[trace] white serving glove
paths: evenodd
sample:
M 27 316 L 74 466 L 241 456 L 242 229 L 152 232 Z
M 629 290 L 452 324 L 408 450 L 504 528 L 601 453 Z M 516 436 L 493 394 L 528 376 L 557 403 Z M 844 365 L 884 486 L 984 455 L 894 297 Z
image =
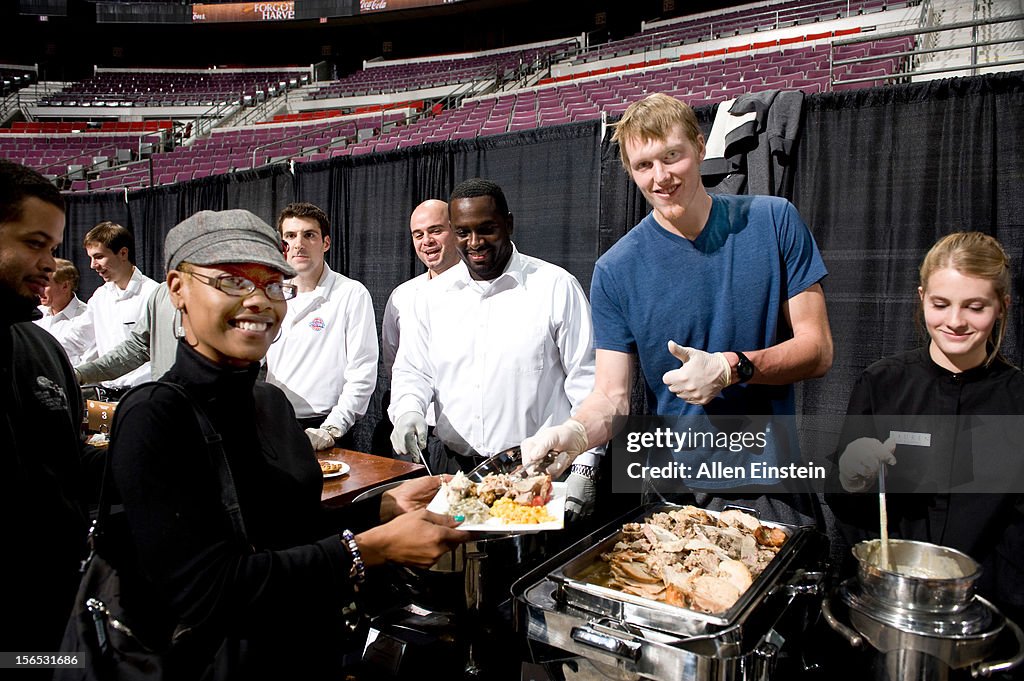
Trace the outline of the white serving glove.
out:
M 306 428 L 305 432 L 314 450 L 319 451 L 329 449 L 333 447 L 335 443 L 334 437 L 327 431 L 321 428 Z
M 420 458 L 423 450 L 426 446 L 428 427 L 422 414 L 411 410 L 399 416 L 396 421 L 391 436 L 391 442 L 395 451 L 399 454 L 416 458 Z
M 593 512 L 596 498 L 596 482 L 588 477 L 575 473 L 570 473 L 567 479 L 566 517 L 570 522 L 587 517 Z
M 663 381 L 675 395 L 691 404 L 705 405 L 722 392 L 731 382 L 731 371 L 728 361 L 722 353 L 708 353 L 704 351 L 679 345 L 670 340 L 668 344 L 668 351 L 683 363 L 680 368 L 666 372 L 663 377 Z
M 889 465 L 896 464 L 896 459 L 894 455 L 895 445 L 894 437 L 890 436 L 884 443 L 874 438 L 864 437 L 855 440 L 849 443 L 839 459 L 840 482 L 844 489 L 850 492 L 862 492 L 870 490 L 877 480 L 879 467 L 883 462 Z
M 548 469 L 553 478 L 561 474 L 572 462 L 576 457 L 587 449 L 588 440 L 585 427 L 579 422 L 570 418 L 560 425 L 543 428 L 534 435 L 522 441 L 520 448 L 522 463 L 525 468 L 542 458 L 550 451 L 564 453 L 568 456 L 560 457 L 556 463 L 562 465 L 555 470 L 551 470 L 554 465 Z

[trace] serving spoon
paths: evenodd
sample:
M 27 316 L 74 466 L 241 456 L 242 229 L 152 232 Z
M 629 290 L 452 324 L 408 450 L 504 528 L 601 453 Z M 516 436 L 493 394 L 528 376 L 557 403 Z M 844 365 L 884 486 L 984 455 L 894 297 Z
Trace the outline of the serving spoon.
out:
M 885 483 L 885 463 L 880 463 L 878 470 L 878 485 L 879 507 L 880 529 L 880 544 L 879 567 L 885 570 L 889 570 L 889 545 Z

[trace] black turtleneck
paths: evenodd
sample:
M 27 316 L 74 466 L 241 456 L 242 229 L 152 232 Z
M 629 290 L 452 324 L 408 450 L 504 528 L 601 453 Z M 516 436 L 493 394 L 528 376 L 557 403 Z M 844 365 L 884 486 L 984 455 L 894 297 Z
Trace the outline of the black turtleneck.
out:
M 1024 493 L 933 493 L 944 481 L 955 486 L 972 480 L 982 465 L 987 473 L 1013 475 L 1021 469 L 1016 452 L 993 455 L 992 449 L 1007 450 L 1007 441 L 980 445 L 975 416 L 1018 416 L 1024 414 L 1024 373 L 1000 360 L 959 373 L 951 372 L 934 363 L 926 346 L 877 361 L 864 371 L 851 393 L 847 417 L 869 416 L 874 418 L 847 418 L 836 452 L 837 457 L 853 439 L 868 436 L 884 441 L 889 436 L 889 421 L 910 424 L 894 429 L 931 434 L 930 446 L 896 445 L 896 464 L 887 470 L 887 500 L 890 536 L 945 545 L 963 551 L 982 564 L 985 570 L 978 589 L 1005 609 L 1015 613 L 1024 612 Z M 845 494 L 833 478 L 827 500 L 850 544 L 879 536 L 878 500 L 876 494 Z M 891 493 L 902 485 L 916 493 Z M 926 415 L 934 418 L 905 418 Z M 1014 487 L 1009 481 L 1002 488 Z
M 282 647 L 311 644 L 329 634 L 335 617 L 351 599 L 348 557 L 333 528 L 326 529 L 320 503 L 322 477 L 309 441 L 298 426 L 290 403 L 276 386 L 256 381 L 259 364 L 236 370 L 214 364 L 180 342 L 175 364 L 159 383 L 149 384 L 131 393 L 118 407 L 112 446 L 114 477 L 124 505 L 131 534 L 143 572 L 162 591 L 172 615 L 189 623 L 206 623 L 236 638 L 258 643 L 250 661 L 276 656 L 293 659 Z M 185 388 L 222 436 L 252 552 L 233 543 L 231 526 L 221 506 L 218 486 L 195 415 L 179 394 L 160 385 L 170 381 Z

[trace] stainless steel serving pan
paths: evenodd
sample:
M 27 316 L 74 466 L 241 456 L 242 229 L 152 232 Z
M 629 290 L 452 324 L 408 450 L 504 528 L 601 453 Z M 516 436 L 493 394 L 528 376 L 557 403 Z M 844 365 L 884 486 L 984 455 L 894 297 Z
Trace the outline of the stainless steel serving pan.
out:
M 775 557 L 729 610 L 720 614 L 707 614 L 634 595 L 593 583 L 581 577 L 592 565 L 601 560 L 600 555 L 611 549 L 621 536 L 621 521 L 617 523 L 591 547 L 551 572 L 548 577 L 558 585 L 558 597 L 566 604 L 619 621 L 679 635 L 696 636 L 720 632 L 742 621 L 771 591 L 779 582 L 780 577 L 789 570 L 793 561 L 803 550 L 814 533 L 812 529 L 762 520 L 763 525 L 780 529 L 787 534 L 787 539 Z M 666 504 L 643 510 L 628 522 L 642 522 L 653 514 L 680 508 L 674 505 Z M 717 517 L 719 513 L 708 511 L 709 516 Z
M 536 661 L 564 659 L 566 653 L 591 660 L 609 678 L 644 678 L 659 681 L 766 681 L 772 678 L 777 654 L 787 640 L 798 642 L 805 625 L 818 612 L 824 584 L 823 562 L 827 553 L 828 540 L 811 528 L 763 522 L 786 532 L 789 538 L 774 559 L 734 606 L 721 615 L 709 615 L 629 594 L 580 579 L 580 575 L 617 541 L 623 523 L 640 521 L 652 514 L 679 507 L 669 504 L 634 511 L 573 545 L 520 579 L 512 588 L 516 626 L 530 641 L 545 645 L 531 648 Z

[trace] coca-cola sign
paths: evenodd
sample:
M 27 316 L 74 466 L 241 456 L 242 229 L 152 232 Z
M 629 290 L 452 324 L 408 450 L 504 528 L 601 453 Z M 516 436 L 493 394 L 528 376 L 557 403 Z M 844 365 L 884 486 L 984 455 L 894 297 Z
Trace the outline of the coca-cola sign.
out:
M 451 4 L 459 0 L 360 0 L 360 13 L 368 13 L 392 10 L 397 10 Z

